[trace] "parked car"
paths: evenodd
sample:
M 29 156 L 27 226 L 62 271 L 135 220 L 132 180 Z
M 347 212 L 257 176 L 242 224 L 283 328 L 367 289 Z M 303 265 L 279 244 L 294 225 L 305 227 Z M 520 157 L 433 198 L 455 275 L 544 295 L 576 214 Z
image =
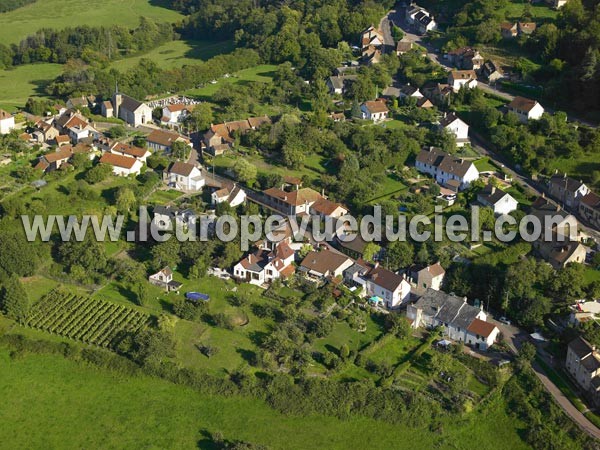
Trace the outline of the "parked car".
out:
M 498 321 L 507 325 L 511 325 L 511 321 L 505 317 L 503 316 L 502 316 L 497 320 L 500 320 Z

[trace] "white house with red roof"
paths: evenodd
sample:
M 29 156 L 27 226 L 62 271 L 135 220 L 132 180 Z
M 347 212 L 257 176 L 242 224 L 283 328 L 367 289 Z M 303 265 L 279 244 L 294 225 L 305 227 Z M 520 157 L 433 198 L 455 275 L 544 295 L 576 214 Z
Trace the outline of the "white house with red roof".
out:
M 15 128 L 15 121 L 13 115 L 5 111 L 0 109 L 0 134 L 8 134 L 11 130 Z
M 366 292 L 368 296 L 377 297 L 383 301 L 388 309 L 393 309 L 407 303 L 410 297 L 411 287 L 405 277 L 390 271 L 376 264 L 374 268 L 369 271 L 366 276 Z
M 233 275 L 238 280 L 261 286 L 276 279 L 287 278 L 296 271 L 293 265 L 295 252 L 286 241 L 282 241 L 277 244 L 273 251 L 268 248 L 261 247 L 247 256 L 233 267 Z
M 537 102 L 537 101 L 519 96 L 516 96 L 507 106 L 507 110 L 516 114 L 519 119 L 523 124 L 531 120 L 539 120 L 545 111 L 542 105 Z
M 171 104 L 164 106 L 162 110 L 162 114 L 161 123 L 168 126 L 177 126 L 182 123 L 194 108 L 194 105 L 188 105 L 180 103 L 178 104 Z
M 192 164 L 181 162 L 173 162 L 167 171 L 166 176 L 169 186 L 186 191 L 197 191 L 203 188 L 206 183 L 206 181 L 199 168 Z
M 143 166 L 142 162 L 134 158 L 111 153 L 104 153 L 98 162 L 112 166 L 114 174 L 120 176 L 139 175 Z

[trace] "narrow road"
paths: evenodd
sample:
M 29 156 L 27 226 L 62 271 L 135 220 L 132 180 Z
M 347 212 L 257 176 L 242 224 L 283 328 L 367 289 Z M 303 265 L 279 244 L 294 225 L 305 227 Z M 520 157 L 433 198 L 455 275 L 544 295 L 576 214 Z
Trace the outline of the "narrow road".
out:
M 553 397 L 559 405 L 581 429 L 593 437 L 600 440 L 600 430 L 580 412 L 560 390 L 548 377 L 544 371 L 538 363 L 534 361 L 532 366 L 537 376 L 547 390 Z
M 557 403 L 564 411 L 581 429 L 592 437 L 600 440 L 600 430 L 579 411 L 554 383 L 550 380 L 540 364 L 533 360 L 532 367 L 536 375 L 546 389 L 552 396 Z M 525 331 L 515 326 L 504 324 L 492 318 L 487 319 L 493 323 L 500 329 L 505 341 L 513 353 L 517 354 L 523 343 L 529 341 L 529 336 Z M 552 367 L 552 363 L 546 359 L 541 351 L 538 351 L 538 355 L 543 358 L 548 365 Z

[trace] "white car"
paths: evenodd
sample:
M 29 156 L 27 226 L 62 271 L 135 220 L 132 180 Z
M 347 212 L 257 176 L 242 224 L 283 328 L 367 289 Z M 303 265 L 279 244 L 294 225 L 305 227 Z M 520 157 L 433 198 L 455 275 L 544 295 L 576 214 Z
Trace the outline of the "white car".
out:
M 498 319 L 499 321 L 499 322 L 503 323 L 507 325 L 511 325 L 511 321 L 505 317 L 503 316 Z

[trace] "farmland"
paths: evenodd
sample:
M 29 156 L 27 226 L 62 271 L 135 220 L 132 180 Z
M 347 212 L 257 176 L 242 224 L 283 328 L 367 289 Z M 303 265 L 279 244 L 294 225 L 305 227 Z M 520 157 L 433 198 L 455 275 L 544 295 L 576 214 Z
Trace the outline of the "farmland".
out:
M 134 332 L 145 326 L 150 316 L 125 306 L 112 303 L 58 290 L 54 290 L 44 297 L 36 304 L 31 312 L 27 323 L 30 327 L 35 328 L 82 342 L 105 347 L 109 346 L 118 333 L 124 331 Z
M 97 26 L 110 25 L 120 25 L 130 27 L 137 25 L 141 16 L 167 22 L 176 22 L 182 17 L 178 12 L 165 8 L 166 2 L 145 0 L 93 0 L 89 1 L 79 0 L 38 0 L 34 3 L 0 15 L 0 42 L 6 44 L 17 43 L 27 36 L 42 28 L 52 28 L 59 29 L 81 25 Z

